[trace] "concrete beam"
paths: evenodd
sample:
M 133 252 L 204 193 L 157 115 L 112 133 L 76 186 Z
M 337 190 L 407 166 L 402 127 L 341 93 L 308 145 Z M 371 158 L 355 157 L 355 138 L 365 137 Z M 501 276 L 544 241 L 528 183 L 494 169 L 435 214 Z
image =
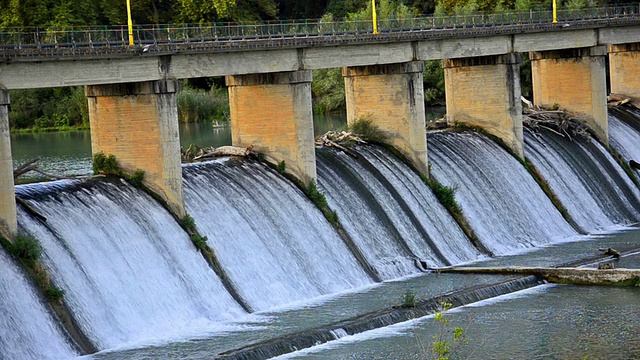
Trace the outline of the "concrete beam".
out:
M 375 44 L 361 45 L 352 45 L 329 47 L 322 47 L 301 49 L 302 53 L 302 66 L 306 69 L 317 69 L 358 66 L 386 64 L 408 62 L 414 59 L 413 47 L 411 42 L 398 42 L 396 43 Z
M 599 30 L 599 45 L 610 45 L 619 44 L 636 43 L 640 37 L 640 26 L 636 25 L 636 26 L 613 27 L 601 28 Z
M 297 177 L 306 185 L 317 179 L 316 169 L 311 90 L 312 72 L 302 71 L 232 76 L 226 78 L 229 94 L 230 115 L 233 145 L 244 147 L 253 146 L 253 150 L 264 154 L 268 160 L 274 163 L 285 162 L 285 171 Z
M 13 170 L 9 121 L 9 109 L 10 99 L 8 90 L 0 88 L 0 235 L 10 240 L 17 234 L 17 219 Z
M 388 141 L 410 161 L 423 174 L 428 176 L 428 167 L 423 84 L 423 75 L 424 67 L 423 62 L 417 62 L 344 68 L 343 73 L 345 81 L 347 116 L 348 124 L 352 123 L 362 116 L 370 117 L 373 121 L 388 137 Z
M 520 158 L 524 158 L 521 94 L 519 69 L 520 59 L 519 54 L 513 54 L 485 57 L 478 57 L 462 59 L 448 59 L 444 61 L 447 118 L 450 123 L 464 123 L 469 125 L 481 127 L 491 134 L 503 140 Z
M 598 29 L 584 29 L 582 30 L 573 30 L 550 32 L 530 33 L 518 34 L 514 35 L 513 47 L 513 51 L 521 53 L 525 52 L 540 51 L 556 50 L 589 47 L 598 45 Z
M 106 155 L 114 155 L 120 168 L 130 174 L 138 170 L 145 171 L 144 184 L 164 199 L 174 214 L 180 218 L 184 217 L 185 213 L 180 153 L 177 106 L 176 98 L 177 84 L 176 80 L 164 80 L 162 81 L 105 85 L 86 86 L 85 93 L 88 98 L 92 146 L 92 154 L 102 152 Z
M 609 55 L 610 81 L 611 93 L 623 94 L 640 99 L 640 43 L 634 43 L 632 44 L 610 45 L 608 49 Z
M 502 35 L 498 36 L 469 38 L 454 38 L 430 40 L 418 42 L 418 46 L 417 55 L 420 60 L 434 60 L 460 58 L 506 54 L 512 52 L 512 36 L 508 35 Z
M 532 72 L 533 95 L 535 104 L 549 107 L 556 104 L 563 108 L 576 112 L 585 116 L 585 120 L 601 141 L 608 145 L 608 125 L 606 91 L 606 73 L 605 58 L 607 54 L 606 47 L 601 46 L 587 48 L 530 53 Z

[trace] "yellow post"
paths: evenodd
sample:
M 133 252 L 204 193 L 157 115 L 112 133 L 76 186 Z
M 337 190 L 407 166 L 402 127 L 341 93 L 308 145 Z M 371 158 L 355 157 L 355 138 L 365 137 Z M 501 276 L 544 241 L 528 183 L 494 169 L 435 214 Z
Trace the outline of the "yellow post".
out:
M 128 23 L 128 31 L 129 41 L 129 45 L 132 46 L 134 45 L 133 31 L 132 24 L 132 18 L 131 13 L 130 0 L 126 0 L 127 9 Z
M 557 9 L 556 0 L 553 0 L 552 4 L 553 10 L 553 23 L 557 23 Z
M 373 34 L 378 34 L 378 30 L 377 17 L 376 9 L 375 0 L 372 0 L 372 12 L 373 30 Z

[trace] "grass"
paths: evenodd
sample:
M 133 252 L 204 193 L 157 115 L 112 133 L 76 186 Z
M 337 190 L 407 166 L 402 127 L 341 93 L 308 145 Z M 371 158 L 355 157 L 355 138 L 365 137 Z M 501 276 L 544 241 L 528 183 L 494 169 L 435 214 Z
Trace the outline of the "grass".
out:
M 383 143 L 387 142 L 387 136 L 374 122 L 371 114 L 365 114 L 357 117 L 353 122 L 348 125 L 348 131 L 349 131 L 367 141 L 374 143 Z

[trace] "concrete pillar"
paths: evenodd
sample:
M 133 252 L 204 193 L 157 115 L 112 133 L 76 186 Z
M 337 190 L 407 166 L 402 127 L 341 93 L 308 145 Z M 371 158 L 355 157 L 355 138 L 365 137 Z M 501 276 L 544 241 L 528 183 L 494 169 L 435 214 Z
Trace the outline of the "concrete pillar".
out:
M 443 60 L 445 79 L 447 120 L 450 124 L 459 123 L 481 127 L 489 133 L 503 140 L 517 156 L 524 159 L 524 152 L 520 77 L 519 73 L 520 55 L 515 53 L 505 55 L 452 59 Z
M 178 84 L 174 79 L 148 82 L 86 86 L 85 93 L 88 98 L 92 146 L 93 155 L 102 151 L 105 155 L 114 155 L 120 168 L 129 174 L 139 169 L 145 171 L 144 184 L 163 198 L 176 216 L 182 218 L 185 214 L 180 152 L 176 92 Z
M 9 109 L 10 99 L 8 90 L 0 88 L 0 235 L 11 240 L 17 233 L 17 220 L 12 158 L 9 122 Z
M 316 169 L 311 90 L 312 74 L 310 70 L 289 72 L 226 76 L 229 95 L 230 115 L 233 145 L 244 147 L 253 146 L 254 151 L 264 154 L 266 159 L 274 163 L 285 162 L 285 171 L 301 180 L 305 185 L 317 178 Z
M 608 49 L 609 57 L 611 93 L 623 94 L 640 99 L 640 43 L 631 43 L 633 44 L 610 45 Z
M 535 105 L 550 106 L 556 104 L 561 108 L 585 115 L 585 120 L 601 141 L 608 144 L 608 128 L 606 90 L 606 66 L 605 57 L 607 53 L 605 45 L 595 47 L 530 53 L 532 73 L 533 96 Z
M 349 125 L 362 116 L 370 116 L 374 123 L 387 135 L 389 143 L 404 155 L 423 175 L 428 175 L 428 164 L 425 119 L 423 80 L 424 63 L 415 61 L 406 63 L 349 67 L 342 68 L 345 81 L 345 88 L 347 115 L 347 121 Z

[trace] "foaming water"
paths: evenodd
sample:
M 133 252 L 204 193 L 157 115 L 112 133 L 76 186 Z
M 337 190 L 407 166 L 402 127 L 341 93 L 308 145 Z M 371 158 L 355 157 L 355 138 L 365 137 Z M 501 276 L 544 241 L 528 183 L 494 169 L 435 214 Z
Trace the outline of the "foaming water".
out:
M 344 228 L 370 263 L 384 280 L 415 273 L 419 271 L 414 264 L 415 258 L 427 261 L 430 266 L 443 266 L 473 260 L 480 255 L 455 222 L 416 173 L 384 149 L 373 146 L 363 146 L 356 149 L 358 158 L 330 149 L 320 149 L 317 157 L 319 185 L 326 197 L 330 207 L 336 211 Z
M 634 223 L 640 219 L 640 192 L 609 153 L 597 142 L 578 138 L 570 139 L 547 132 L 541 132 L 535 135 L 525 133 L 525 151 L 527 156 L 549 184 L 571 216 L 581 228 L 589 232 L 618 224 Z
M 619 152 L 626 161 L 633 160 L 640 163 L 640 111 L 624 107 L 610 109 L 609 124 L 609 137 L 610 145 Z M 640 170 L 636 170 L 636 174 L 640 177 Z
M 44 250 L 42 259 L 57 285 L 65 291 L 65 298 L 81 328 L 100 350 L 173 336 L 190 327 L 216 326 L 217 322 L 233 318 L 244 313 L 226 291 L 217 277 L 191 243 L 187 235 L 170 215 L 149 196 L 120 180 L 83 183 L 59 182 L 16 187 L 17 196 L 46 218 L 46 223 L 29 215 L 22 206 L 18 209 L 19 224 L 38 239 Z
M 469 131 L 460 133 L 446 132 L 428 133 L 431 166 L 431 175 L 442 184 L 456 189 L 456 198 L 460 204 L 468 221 L 485 247 L 497 255 L 507 254 L 565 239 L 577 235 L 576 231 L 567 223 L 535 181 L 517 160 L 484 135 Z
M 0 359 L 24 360 L 35 359 L 67 359 L 76 355 L 59 326 L 48 312 L 47 308 L 36 294 L 30 283 L 22 272 L 4 250 L 0 248 L 0 307 L 1 311 L 0 316 Z
M 288 303 L 359 287 L 372 282 L 343 241 L 317 208 L 307 199 L 305 195 L 284 178 L 261 164 L 250 161 L 239 161 L 229 160 L 193 165 L 184 167 L 185 195 L 188 212 L 194 217 L 200 233 L 207 236 L 209 245 L 213 248 L 220 262 L 240 294 L 254 310 L 263 310 Z

